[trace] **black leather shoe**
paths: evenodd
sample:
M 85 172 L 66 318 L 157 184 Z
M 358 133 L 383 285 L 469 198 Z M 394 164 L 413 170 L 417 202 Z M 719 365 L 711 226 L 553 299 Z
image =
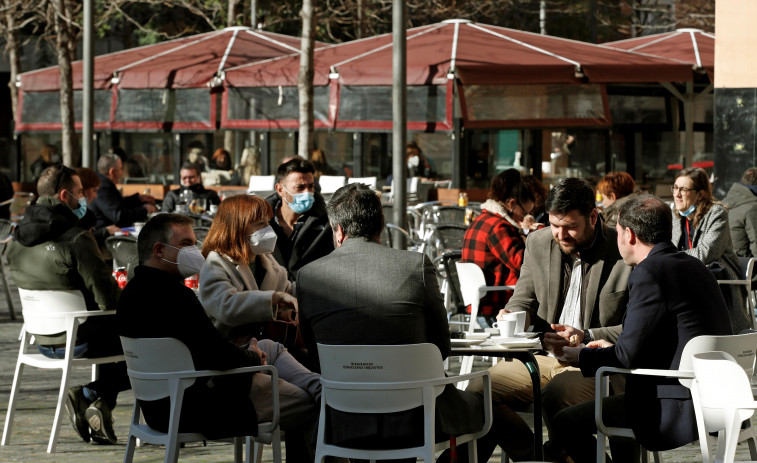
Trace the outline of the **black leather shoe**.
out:
M 89 426 L 85 417 L 86 411 L 90 403 L 84 395 L 82 386 L 71 387 L 67 392 L 67 396 L 65 406 L 74 429 L 84 442 L 90 442 L 90 437 Z
M 105 403 L 101 398 L 99 398 L 86 409 L 85 416 L 91 430 L 91 436 L 92 440 L 99 444 L 116 444 L 117 438 L 113 429 L 113 420 L 110 408 Z

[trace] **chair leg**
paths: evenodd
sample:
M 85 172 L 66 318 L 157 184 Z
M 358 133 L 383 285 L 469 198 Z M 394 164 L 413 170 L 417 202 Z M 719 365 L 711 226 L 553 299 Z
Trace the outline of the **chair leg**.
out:
M 273 452 L 273 463 L 282 463 L 281 440 L 281 434 L 280 429 L 277 428 L 273 433 L 273 436 L 271 444 Z
M 6 419 L 3 433 L 1 445 L 7 445 L 10 439 L 15 411 L 17 394 L 20 384 L 21 375 L 23 374 L 24 364 L 19 362 L 16 365 L 12 387 L 10 394 L 7 412 L 6 413 Z
M 468 461 L 471 462 L 476 462 L 478 461 L 477 452 L 477 443 L 476 439 L 469 441 L 467 446 L 468 452 Z
M 606 437 L 603 433 L 599 432 L 597 434 L 597 452 L 596 459 L 597 463 L 605 463 L 606 459 L 606 447 L 607 443 L 606 441 Z
M 238 436 L 233 438 L 234 456 L 234 463 L 242 463 L 243 453 L 243 438 Z
M 124 463 L 132 463 L 137 441 L 136 437 L 130 433 L 128 437 L 125 454 L 124 459 Z
M 58 436 L 61 425 L 61 419 L 63 412 L 64 405 L 68 388 L 69 374 L 71 366 L 69 365 L 63 368 L 62 376 L 58 399 L 54 420 L 47 452 L 50 453 L 54 453 L 57 443 Z

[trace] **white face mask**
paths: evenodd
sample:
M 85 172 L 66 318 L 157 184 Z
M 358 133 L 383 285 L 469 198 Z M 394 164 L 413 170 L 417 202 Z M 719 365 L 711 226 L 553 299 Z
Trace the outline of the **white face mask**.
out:
M 249 240 L 252 252 L 256 254 L 264 254 L 271 253 L 274 251 L 277 239 L 277 235 L 271 226 L 269 225 L 249 235 Z
M 413 168 L 418 166 L 420 162 L 420 159 L 418 155 L 414 155 L 408 159 L 407 162 L 408 168 Z
M 179 248 L 163 243 L 166 246 L 179 250 L 177 257 L 177 262 L 172 262 L 162 258 L 163 261 L 177 265 L 180 275 L 185 278 L 198 274 L 201 270 L 205 261 L 205 260 L 200 251 L 196 246 L 188 246 Z

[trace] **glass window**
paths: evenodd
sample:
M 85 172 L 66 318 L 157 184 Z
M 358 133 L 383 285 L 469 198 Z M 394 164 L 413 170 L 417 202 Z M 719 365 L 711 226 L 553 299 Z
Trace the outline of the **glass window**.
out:
M 666 98 L 662 96 L 624 95 L 610 95 L 608 97 L 613 123 L 617 125 L 624 124 L 664 124 L 668 123 L 666 104 Z
M 496 120 L 501 121 L 573 119 L 606 119 L 602 99 L 603 87 L 599 85 L 590 85 L 585 85 L 468 85 L 464 86 L 465 102 L 469 120 L 474 121 Z
M 22 119 L 24 123 L 60 123 L 60 105 L 59 92 L 54 91 L 52 92 L 24 92 L 24 98 L 22 112 Z M 108 122 L 110 118 L 111 98 L 111 92 L 108 90 L 94 90 L 94 112 L 95 122 Z M 83 95 L 79 89 L 74 92 L 74 113 L 76 121 L 82 121 L 82 101 Z
M 340 96 L 339 119 L 353 121 L 389 121 L 393 120 L 392 105 L 392 86 L 342 86 Z M 407 121 L 412 122 L 443 122 L 446 118 L 446 86 L 408 86 L 407 91 Z
M 228 99 L 228 120 L 299 120 L 299 96 L 297 87 L 266 87 L 240 88 L 230 87 Z M 328 123 L 329 86 L 324 86 L 314 87 L 314 118 Z

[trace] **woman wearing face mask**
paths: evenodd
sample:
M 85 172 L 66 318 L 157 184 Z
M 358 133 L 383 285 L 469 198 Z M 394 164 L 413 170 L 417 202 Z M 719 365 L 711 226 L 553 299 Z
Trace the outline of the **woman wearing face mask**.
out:
M 297 301 L 292 295 L 292 286 L 288 279 L 286 270 L 278 264 L 271 254 L 276 244 L 276 234 L 268 224 L 273 214 L 271 207 L 265 200 L 257 196 L 235 195 L 221 202 L 216 216 L 204 242 L 202 253 L 207 258 L 200 274 L 199 287 L 199 296 L 207 314 L 215 326 L 225 337 L 239 345 L 245 344 L 253 337 L 260 339 L 270 336 L 267 330 L 272 326 L 282 327 L 286 333 L 296 335 L 296 315 Z M 279 322 L 274 325 L 266 322 Z
M 726 280 L 741 279 L 738 259 L 733 249 L 728 223 L 728 212 L 722 204 L 714 199 L 707 172 L 699 168 L 686 168 L 679 172 L 671 189 L 674 197 L 674 216 L 672 234 L 672 242 L 681 250 L 699 259 L 715 273 L 718 279 Z M 751 314 L 747 314 L 744 304 L 746 294 L 742 292 L 742 286 L 732 285 L 723 285 L 721 289 L 730 312 L 731 324 L 734 334 L 750 327 Z
M 533 191 L 521 183 L 521 176 L 516 169 L 509 169 L 500 173 L 492 179 L 487 201 L 482 204 L 482 212 L 472 223 L 464 235 L 461 262 L 472 262 L 482 268 L 487 285 L 515 285 L 519 277 L 525 249 L 524 229 L 530 229 L 533 219 L 530 215 L 535 205 L 535 200 Z M 480 323 L 489 326 L 495 321 L 495 317 L 512 295 L 511 290 L 502 292 L 491 292 L 481 299 L 478 316 Z

